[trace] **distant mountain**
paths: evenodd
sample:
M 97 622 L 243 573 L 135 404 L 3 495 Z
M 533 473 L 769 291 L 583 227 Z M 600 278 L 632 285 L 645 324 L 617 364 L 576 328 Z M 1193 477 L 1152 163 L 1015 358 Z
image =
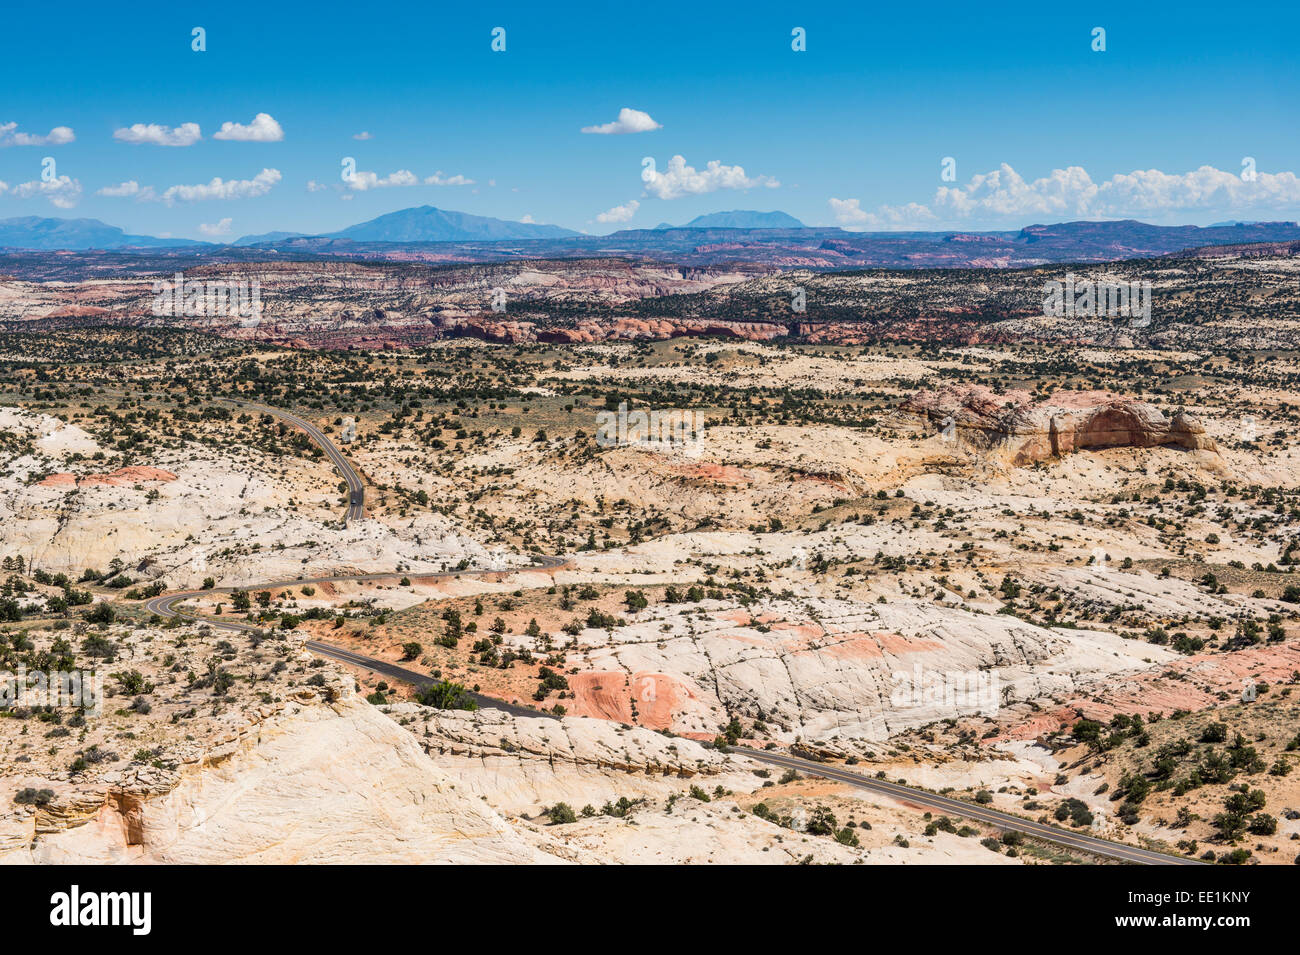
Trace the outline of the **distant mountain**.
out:
M 739 210 L 702 214 L 680 227 L 674 226 L 664 223 L 656 228 L 661 229 L 682 228 L 693 229 L 798 229 L 807 228 L 801 221 L 781 211 L 764 212 Z
M 249 246 L 265 243 L 271 243 L 303 236 L 304 233 L 280 231 L 274 231 L 266 233 L 242 236 L 230 244 L 238 247 Z
M 226 245 L 129 235 L 95 220 L 25 219 L 0 220 L 0 248 L 96 250 L 84 259 L 85 267 L 110 269 L 108 249 L 119 264 L 152 259 L 175 261 L 243 262 L 318 259 L 440 263 L 509 261 L 521 258 L 643 258 L 709 268 L 727 262 L 771 267 L 846 270 L 870 268 L 1020 268 L 1062 263 L 1089 263 L 1169 256 L 1210 247 L 1240 247 L 1300 243 L 1300 227 L 1294 222 L 1265 222 L 1209 227 L 1152 225 L 1136 221 L 1082 221 L 1031 225 L 1008 231 L 851 232 L 835 227 L 791 228 L 743 228 L 701 225 L 625 230 L 602 236 L 585 235 L 550 226 L 505 221 L 424 207 L 390 214 L 330 236 L 276 232 L 246 236 Z M 6 256 L 5 273 L 15 274 L 14 258 L 22 258 L 21 268 L 50 276 L 71 265 L 49 256 Z M 727 216 L 782 214 L 723 213 Z M 692 222 L 717 221 L 705 216 Z
M 441 209 L 427 205 L 390 213 L 327 235 L 328 238 L 340 238 L 363 242 L 403 242 L 407 243 L 541 239 L 552 239 L 576 236 L 580 233 L 557 226 L 510 221 Z
M 114 249 L 128 247 L 147 247 L 154 248 L 209 245 L 209 243 L 192 240 L 133 235 L 95 219 L 68 219 L 28 216 L 0 220 L 0 247 L 48 250 L 71 250 Z
M 1268 222 L 1259 220 L 1228 220 L 1226 221 L 1211 223 L 1208 228 L 1243 227 L 1247 226 L 1264 225 L 1270 224 Z

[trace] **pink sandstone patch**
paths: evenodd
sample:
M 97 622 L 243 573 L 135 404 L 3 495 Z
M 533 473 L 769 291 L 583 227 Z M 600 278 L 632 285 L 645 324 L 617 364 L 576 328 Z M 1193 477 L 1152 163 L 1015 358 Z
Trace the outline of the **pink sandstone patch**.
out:
M 1158 713 L 1165 716 L 1176 710 L 1198 711 L 1239 702 L 1244 680 L 1250 679 L 1276 686 L 1289 683 L 1293 674 L 1300 671 L 1300 641 L 1290 641 L 1279 645 L 1251 647 L 1228 654 L 1196 654 L 1174 662 L 1154 673 L 1138 673 L 1126 679 L 1112 680 L 1101 694 L 1092 698 L 1080 697 L 1065 701 L 1064 707 L 1049 713 L 1037 713 L 987 741 L 1036 738 L 1071 726 L 1081 717 L 1108 723 L 1115 714 Z M 1226 703 L 1218 698 L 1221 692 L 1229 695 Z
M 686 702 L 697 699 L 690 688 L 673 676 L 657 672 L 638 672 L 633 675 L 632 684 L 636 699 L 637 723 L 642 726 L 658 730 L 669 729 Z
M 105 474 L 90 474 L 79 477 L 68 473 L 58 473 L 49 475 L 39 483 L 44 486 L 86 486 L 90 485 L 109 486 L 120 486 L 143 482 L 169 482 L 177 480 L 177 475 L 165 470 L 144 466 L 130 466 Z
M 571 715 L 584 716 L 614 721 L 629 724 L 633 722 L 631 707 L 631 694 L 627 676 L 624 672 L 595 671 L 568 676 L 569 687 L 573 694 Z

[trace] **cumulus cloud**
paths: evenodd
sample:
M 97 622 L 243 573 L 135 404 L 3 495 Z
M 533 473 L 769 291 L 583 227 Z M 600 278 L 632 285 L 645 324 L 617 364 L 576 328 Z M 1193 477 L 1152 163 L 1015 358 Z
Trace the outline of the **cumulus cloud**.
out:
M 405 169 L 396 171 L 382 178 L 374 172 L 357 170 L 345 182 L 347 188 L 356 191 L 366 191 L 376 188 L 401 187 L 413 186 L 419 184 L 419 178 L 413 173 Z
M 475 181 L 459 174 L 445 177 L 442 171 L 438 169 L 433 176 L 427 177 L 423 180 L 425 185 L 446 186 L 474 185 Z
M 372 134 L 367 131 L 362 131 L 352 136 L 353 140 L 364 141 L 372 139 Z
M 225 200 L 257 197 L 265 194 L 283 178 L 278 169 L 265 168 L 251 180 L 224 180 L 216 176 L 207 183 L 192 185 L 173 185 L 163 192 L 161 199 L 169 205 L 177 201 L 195 201 L 217 199 Z
M 911 203 L 901 206 L 882 206 L 874 213 L 861 208 L 859 199 L 846 199 L 830 198 L 828 204 L 837 222 L 846 229 L 878 231 L 915 228 L 928 224 L 932 224 L 937 217 L 924 205 Z
M 201 223 L 198 228 L 202 234 L 213 237 L 219 237 L 231 234 L 232 218 L 226 217 L 213 224 Z
M 61 145 L 73 142 L 75 138 L 74 132 L 70 127 L 60 126 L 52 128 L 49 133 L 43 136 L 18 131 L 16 122 L 0 123 L 0 148 L 15 146 L 44 146 Z
M 727 166 L 715 160 L 708 163 L 702 172 L 688 165 L 682 155 L 676 155 L 671 158 L 665 171 L 660 171 L 651 164 L 643 167 L 642 180 L 648 193 L 662 199 L 672 199 L 687 195 L 695 195 L 709 193 L 722 189 L 747 189 L 759 186 L 774 188 L 780 185 L 779 181 L 767 176 L 748 177 L 741 166 Z
M 1157 218 L 1196 211 L 1217 213 L 1250 212 L 1265 214 L 1300 206 L 1300 181 L 1293 172 L 1256 173 L 1253 178 L 1207 166 L 1179 175 L 1155 170 L 1138 170 L 1097 182 L 1080 166 L 1061 167 L 1038 179 L 1027 180 L 1005 162 L 997 170 L 973 176 L 965 185 L 939 187 L 930 205 L 911 203 L 900 207 L 883 206 L 872 212 L 861 209 L 859 199 L 830 199 L 828 203 L 838 223 L 849 229 L 899 229 L 931 227 L 936 221 L 955 222 L 972 219 L 984 221 L 1005 220 L 1019 225 L 1031 219 L 1078 219 Z
M 131 180 L 112 186 L 107 186 L 97 190 L 96 195 L 108 197 L 134 197 L 141 201 L 156 198 L 153 188 L 149 186 L 141 187 L 138 182 Z
M 597 125 L 583 127 L 580 132 L 587 134 L 615 135 L 646 132 L 661 129 L 662 125 L 653 120 L 649 113 L 624 107 L 620 111 L 615 121 Z
M 309 180 L 306 186 L 307 192 L 317 192 L 327 190 L 327 186 L 314 180 Z
M 632 200 L 624 204 L 616 206 L 596 216 L 596 221 L 603 223 L 621 223 L 629 221 L 635 214 L 641 204 L 636 200 Z
M 1243 180 L 1240 174 L 1204 166 L 1183 175 L 1169 175 L 1156 170 L 1138 171 L 1125 175 L 1116 175 L 1100 185 L 1094 205 L 1100 214 L 1121 215 L 1158 210 L 1192 208 L 1252 209 L 1300 205 L 1300 180 L 1293 172 L 1257 173 L 1252 181 Z
M 144 144 L 175 147 L 184 147 L 192 145 L 201 139 L 201 132 L 198 123 L 188 122 L 174 128 L 165 125 L 137 123 L 129 127 L 121 128 L 114 131 L 113 138 L 121 142 L 136 144 Z
M 267 113 L 258 113 L 250 124 L 244 125 L 232 122 L 225 122 L 213 138 L 219 140 L 258 142 L 277 142 L 283 140 L 284 134 L 280 124 Z
M 82 189 L 80 182 L 65 175 L 62 175 L 50 180 L 34 180 L 13 187 L 12 196 L 21 199 L 39 197 L 47 198 L 56 208 L 67 209 L 75 207 L 80 200 Z

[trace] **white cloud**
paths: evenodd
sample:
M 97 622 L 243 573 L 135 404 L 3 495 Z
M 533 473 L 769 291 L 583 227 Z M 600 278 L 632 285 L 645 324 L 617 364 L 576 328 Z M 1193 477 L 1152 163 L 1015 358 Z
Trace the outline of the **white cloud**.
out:
M 903 206 L 882 206 L 874 213 L 861 209 L 860 200 L 831 198 L 827 201 L 837 222 L 846 229 L 878 231 L 919 228 L 924 224 L 931 224 L 937 217 L 926 207 L 916 203 L 909 203 Z
M 596 216 L 596 221 L 603 223 L 621 223 L 629 221 L 635 214 L 641 204 L 636 200 L 632 200 L 624 204 L 616 206 Z
M 17 131 L 17 122 L 0 123 L 0 148 L 15 146 L 41 146 L 62 145 L 73 142 L 75 138 L 74 132 L 70 127 L 60 126 L 52 128 L 47 135 L 43 136 Z
M 837 221 L 846 228 L 869 229 L 931 228 L 937 223 L 976 219 L 982 222 L 999 221 L 1022 225 L 1031 220 L 1149 218 L 1156 219 L 1194 212 L 1226 214 L 1253 211 L 1257 214 L 1292 214 L 1300 204 L 1300 180 L 1293 172 L 1256 173 L 1254 180 L 1243 180 L 1239 174 L 1206 166 L 1179 175 L 1155 170 L 1137 170 L 1096 183 L 1082 166 L 1061 167 L 1038 179 L 1028 181 L 1005 162 L 996 170 L 973 176 L 966 185 L 939 187 L 930 206 L 911 202 L 903 206 L 880 206 L 874 213 L 861 209 L 859 199 L 830 199 L 828 203 Z
M 372 139 L 372 134 L 367 131 L 362 131 L 352 136 L 353 140 L 364 141 Z
M 937 210 L 959 217 L 981 214 L 986 216 L 1005 217 L 1087 215 L 1086 210 L 1097 195 L 1097 188 L 1083 168 L 1075 166 L 1054 170 L 1047 176 L 1029 183 L 1008 164 L 1003 163 L 997 171 L 975 175 L 965 186 L 941 187 L 936 192 L 933 203 Z
M 870 214 L 860 208 L 860 199 L 840 199 L 832 197 L 827 201 L 838 223 L 845 226 L 860 225 L 867 222 L 870 218 Z
M 216 176 L 206 184 L 170 186 L 160 197 L 169 205 L 176 201 L 194 201 L 216 199 L 224 200 L 257 197 L 265 194 L 283 178 L 278 169 L 265 168 L 251 180 L 223 180 Z
M 372 171 L 365 171 L 357 170 L 345 183 L 346 187 L 355 191 L 367 191 L 374 188 L 405 187 L 419 185 L 419 179 L 410 170 L 398 170 L 382 178 Z
M 62 209 L 74 208 L 80 200 L 82 189 L 80 182 L 65 175 L 61 175 L 51 181 L 35 180 L 15 186 L 12 191 L 13 196 L 20 199 L 39 197 L 47 198 L 55 206 Z
M 475 181 L 459 174 L 448 177 L 444 177 L 443 171 L 439 170 L 433 176 L 427 177 L 423 180 L 425 185 L 448 186 L 473 185 Z
M 1082 167 L 1074 166 L 1054 170 L 1047 176 L 1028 182 L 1005 162 L 998 170 L 973 177 L 966 186 L 939 188 L 933 202 L 938 211 L 962 217 L 979 214 L 1002 217 L 1051 216 L 1103 218 L 1117 218 L 1194 210 L 1238 210 L 1300 203 L 1300 180 L 1292 172 L 1258 173 L 1253 181 L 1242 180 L 1241 175 L 1205 166 L 1183 174 L 1170 174 L 1154 169 L 1115 175 L 1097 184 Z
M 2 195 L 8 191 L 8 185 L 5 181 L 0 181 L 0 195 Z
M 720 189 L 747 189 L 759 186 L 774 188 L 780 185 L 779 181 L 767 176 L 748 177 L 742 166 L 726 166 L 715 160 L 708 163 L 702 172 L 688 165 L 682 155 L 675 155 L 669 161 L 667 170 L 662 172 L 652 167 L 644 168 L 641 175 L 647 192 L 661 199 L 671 199 L 683 196 L 710 193 Z
M 221 219 L 216 224 L 208 224 L 204 223 L 199 225 L 199 230 L 202 234 L 213 237 L 225 236 L 231 234 L 232 218 L 226 217 Z
M 307 192 L 317 192 L 327 190 L 327 186 L 314 180 L 309 180 L 306 186 Z
M 280 124 L 267 113 L 258 113 L 250 125 L 243 125 L 231 122 L 225 122 L 213 138 L 219 140 L 258 142 L 277 142 L 283 140 L 284 134 Z
M 624 107 L 620 111 L 615 121 L 598 125 L 583 127 L 580 132 L 587 134 L 600 134 L 604 135 L 638 133 L 661 129 L 662 125 L 653 120 L 649 114 L 641 111 Z
M 134 179 L 114 186 L 107 186 L 97 190 L 96 195 L 108 197 L 134 197 L 141 201 L 151 200 L 157 197 L 152 186 L 141 187 Z
M 175 128 L 157 124 L 138 123 L 131 126 L 114 130 L 113 139 L 126 143 L 178 147 L 184 147 L 192 145 L 201 139 L 201 132 L 198 123 L 186 122 Z

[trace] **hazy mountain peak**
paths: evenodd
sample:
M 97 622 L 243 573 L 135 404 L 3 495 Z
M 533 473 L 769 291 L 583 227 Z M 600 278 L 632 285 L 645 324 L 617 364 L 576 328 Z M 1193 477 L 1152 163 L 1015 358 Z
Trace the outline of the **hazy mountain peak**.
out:
M 126 234 L 122 229 L 92 218 L 46 218 L 35 216 L 0 219 L 0 247 L 38 249 L 82 250 L 93 249 L 108 249 L 132 246 L 171 247 L 208 244 L 192 240 L 164 238 Z
M 785 229 L 806 228 L 801 221 L 781 211 L 766 212 L 745 210 L 733 210 L 710 213 L 698 216 L 685 224 L 682 228 L 726 228 L 749 229 Z
M 351 239 L 357 241 L 427 242 L 559 238 L 580 235 L 575 231 L 552 225 L 519 222 L 449 210 L 426 205 L 389 213 L 333 233 L 327 237 Z

